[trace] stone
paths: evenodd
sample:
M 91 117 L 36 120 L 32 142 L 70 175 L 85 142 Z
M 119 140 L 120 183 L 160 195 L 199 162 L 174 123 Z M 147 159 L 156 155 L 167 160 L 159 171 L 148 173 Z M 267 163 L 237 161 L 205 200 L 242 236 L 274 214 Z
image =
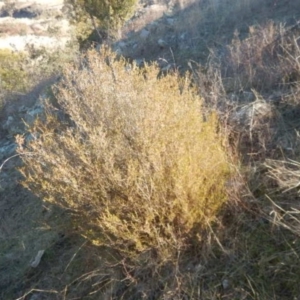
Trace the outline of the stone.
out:
M 148 30 L 144 29 L 143 29 L 140 34 L 140 38 L 145 39 L 147 39 L 149 36 L 150 32 Z
M 231 120 L 235 123 L 242 125 L 242 128 L 249 126 L 253 127 L 256 123 L 257 120 L 267 118 L 273 115 L 273 108 L 271 104 L 264 101 L 257 100 L 249 104 L 242 106 L 239 110 L 234 112 L 231 118 Z
M 118 46 L 122 49 L 127 47 L 127 43 L 123 42 L 125 41 L 120 41 L 118 44 Z
M 168 24 L 168 25 L 173 26 L 175 22 L 174 18 L 167 18 L 167 20 L 166 20 Z
M 222 282 L 222 285 L 224 290 L 229 288 L 229 280 L 228 279 L 224 279 Z
M 161 39 L 160 38 L 157 42 L 160 47 L 167 47 L 168 45 L 165 40 Z
M 185 32 L 183 33 L 179 36 L 179 38 L 182 42 L 183 41 L 186 39 L 187 35 L 187 33 Z
M 32 264 L 30 264 L 32 268 L 36 268 L 39 264 L 43 255 L 44 255 L 45 250 L 39 250 L 35 258 L 31 263 Z

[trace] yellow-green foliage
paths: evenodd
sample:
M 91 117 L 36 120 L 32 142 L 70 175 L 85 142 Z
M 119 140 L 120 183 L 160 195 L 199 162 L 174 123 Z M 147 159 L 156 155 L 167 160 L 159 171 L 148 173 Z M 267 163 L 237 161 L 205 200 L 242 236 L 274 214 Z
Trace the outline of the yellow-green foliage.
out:
M 108 1 L 102 0 L 66 0 L 67 3 L 72 5 L 75 13 L 75 19 L 78 21 L 83 18 L 84 15 L 92 16 L 98 19 L 101 25 L 107 26 L 108 25 L 112 26 L 121 25 L 126 19 L 130 17 L 134 10 L 137 0 L 112 0 Z
M 2 49 L 0 52 L 0 88 L 5 91 L 16 91 L 20 92 L 25 90 L 27 81 L 27 76 L 26 72 L 22 69 L 25 57 L 25 55 L 20 53 L 15 53 L 10 50 Z
M 226 200 L 225 184 L 230 174 L 230 167 L 227 156 L 222 146 L 224 139 L 217 130 L 218 122 L 214 112 L 204 118 L 201 100 L 192 88 L 189 79 L 170 74 L 162 78 L 158 78 L 159 69 L 154 65 L 141 70 L 137 67 L 128 65 L 123 60 L 119 60 L 108 50 L 103 50 L 100 54 L 94 51 L 88 52 L 78 65 L 70 65 L 65 68 L 63 78 L 57 87 L 57 100 L 72 120 L 72 126 L 66 127 L 49 114 L 46 123 L 38 122 L 32 130 L 35 138 L 25 151 L 20 148 L 25 164 L 23 170 L 25 186 L 48 201 L 76 212 L 78 224 L 84 235 L 106 245 L 113 247 L 133 257 L 139 253 L 154 249 L 160 259 L 169 259 L 187 246 L 189 240 L 200 238 L 201 229 L 214 220 L 218 212 Z

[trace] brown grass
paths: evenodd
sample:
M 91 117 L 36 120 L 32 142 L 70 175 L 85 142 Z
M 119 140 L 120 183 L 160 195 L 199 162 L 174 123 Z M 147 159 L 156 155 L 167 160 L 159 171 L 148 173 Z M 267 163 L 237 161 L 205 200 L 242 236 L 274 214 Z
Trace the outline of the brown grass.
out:
M 299 73 L 299 65 L 297 58 L 300 52 L 299 43 L 297 40 L 297 26 L 289 28 L 270 22 L 265 26 L 260 28 L 255 26 L 249 27 L 249 37 L 243 40 L 239 38 L 237 33 L 231 44 L 228 47 L 228 51 L 223 60 L 223 75 L 225 78 L 225 86 L 228 91 L 232 91 L 253 88 L 261 91 L 265 91 L 272 88 L 276 88 L 280 85 L 286 85 L 291 84 L 296 80 Z

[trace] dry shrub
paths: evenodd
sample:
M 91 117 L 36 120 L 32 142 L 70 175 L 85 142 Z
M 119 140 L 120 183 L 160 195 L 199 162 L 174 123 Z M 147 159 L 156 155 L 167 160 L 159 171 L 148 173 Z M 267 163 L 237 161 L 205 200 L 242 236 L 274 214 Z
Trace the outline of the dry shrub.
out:
M 19 151 L 23 156 L 25 167 L 21 170 L 25 178 L 24 185 L 48 201 L 72 211 L 77 215 L 77 225 L 81 228 L 84 235 L 98 243 L 112 247 L 132 257 L 140 253 L 154 253 L 159 260 L 171 259 L 175 257 L 188 246 L 189 242 L 201 239 L 201 230 L 208 224 L 214 221 L 218 212 L 227 199 L 225 185 L 231 173 L 231 169 L 228 158 L 223 146 L 226 138 L 220 131 L 216 114 L 205 115 L 201 105 L 201 99 L 191 87 L 189 78 L 180 78 L 174 73 L 158 79 L 159 69 L 154 65 L 140 69 L 119 59 L 107 49 L 100 52 L 90 51 L 76 64 L 70 65 L 65 68 L 62 81 L 56 87 L 57 100 L 70 119 L 68 127 L 49 113 L 46 122 L 38 122 L 31 131 L 33 138 L 26 150 L 19 146 Z
M 286 84 L 296 80 L 295 74 L 299 74 L 299 65 L 298 58 L 300 53 L 299 42 L 297 38 L 297 29 L 299 25 L 287 28 L 282 25 L 275 25 L 272 21 L 264 26 L 251 26 L 249 29 L 249 37 L 243 40 L 239 38 L 238 32 L 236 32 L 235 37 L 232 42 L 227 48 L 227 52 L 223 58 L 223 74 L 226 78 L 225 83 L 227 90 L 232 91 L 236 90 L 254 88 L 260 91 L 276 87 L 282 84 Z
M 19 35 L 23 36 L 32 32 L 31 28 L 26 24 L 25 23 L 8 22 L 0 24 L 0 31 L 1 35 Z

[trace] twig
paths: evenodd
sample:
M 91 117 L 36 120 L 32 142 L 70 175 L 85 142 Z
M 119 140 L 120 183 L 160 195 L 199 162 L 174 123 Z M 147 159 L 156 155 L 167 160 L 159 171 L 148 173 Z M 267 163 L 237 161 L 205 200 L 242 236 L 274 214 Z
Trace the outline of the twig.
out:
M 25 155 L 33 155 L 33 153 L 29 152 L 24 152 L 26 153 L 21 153 L 13 155 L 14 156 L 9 157 L 5 160 L 4 161 L 0 166 L 0 173 L 2 169 L 5 164 L 10 160 L 15 157 Z

